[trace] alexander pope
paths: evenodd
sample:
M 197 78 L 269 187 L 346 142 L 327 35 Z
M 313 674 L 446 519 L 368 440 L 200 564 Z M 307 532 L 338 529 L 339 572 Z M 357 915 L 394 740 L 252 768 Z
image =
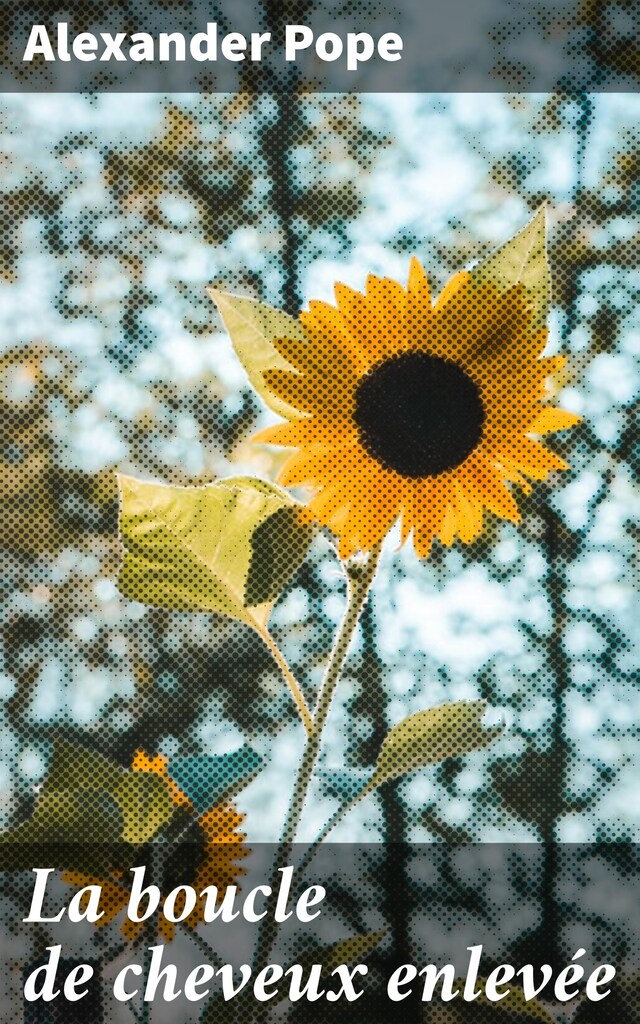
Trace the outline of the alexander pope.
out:
M 214 62 L 220 59 L 231 62 L 245 61 L 260 62 L 265 54 L 265 48 L 271 41 L 271 33 L 252 32 L 248 37 L 234 30 L 221 36 L 216 22 L 207 23 L 206 30 L 188 37 L 182 32 L 160 32 L 156 38 L 148 32 L 136 32 L 130 35 L 123 32 L 83 32 L 70 37 L 68 22 L 58 22 L 54 47 L 45 24 L 32 26 L 22 60 L 28 63 L 39 57 L 46 61 L 117 62 L 184 62 L 190 59 L 197 62 Z M 284 56 L 286 61 L 295 61 L 300 53 L 312 48 L 320 61 L 333 63 L 343 57 L 348 71 L 356 71 L 360 63 L 365 63 L 375 55 L 387 62 L 396 62 L 402 58 L 403 40 L 396 32 L 386 32 L 376 39 L 367 32 L 348 32 L 343 36 L 333 32 L 324 32 L 316 37 L 311 28 L 303 25 L 287 25 L 285 29 Z

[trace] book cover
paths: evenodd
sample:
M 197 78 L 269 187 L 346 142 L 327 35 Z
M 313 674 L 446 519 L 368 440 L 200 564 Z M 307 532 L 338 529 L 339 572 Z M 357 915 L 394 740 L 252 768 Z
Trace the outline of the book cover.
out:
M 411 2 L 86 3 L 0 7 L 1 725 L 1 1023 L 6 1024 L 265 1024 L 270 1020 L 465 1023 L 469 1021 L 628 1022 L 640 1021 L 638 663 L 639 9 L 634 1 L 514 5 L 505 0 Z

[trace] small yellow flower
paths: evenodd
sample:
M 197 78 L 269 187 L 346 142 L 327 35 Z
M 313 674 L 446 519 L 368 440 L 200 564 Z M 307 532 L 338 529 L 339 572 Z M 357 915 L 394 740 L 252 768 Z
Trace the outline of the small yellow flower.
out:
M 581 418 L 545 403 L 546 379 L 565 362 L 561 357 L 543 358 L 548 331 L 535 328 L 525 289 L 519 285 L 500 292 L 492 283 L 478 283 L 469 273 L 456 274 L 433 305 L 426 275 L 417 258 L 412 259 L 407 289 L 393 280 L 370 275 L 364 295 L 341 284 L 335 286 L 336 306 L 314 300 L 300 319 L 307 340 L 278 339 L 273 344 L 292 369 L 267 371 L 263 377 L 270 390 L 299 413 L 288 422 L 262 431 L 255 440 L 297 449 L 284 465 L 279 482 L 288 486 L 303 485 L 313 490 L 309 513 L 339 536 L 341 557 L 373 549 L 401 517 L 403 543 L 411 533 L 418 557 L 428 557 L 435 537 L 448 547 L 457 538 L 468 544 L 482 532 L 485 510 L 516 523 L 520 517 L 509 483 L 530 491 L 530 480 L 544 480 L 551 471 L 569 467 L 538 440 L 539 436 L 575 425 Z
M 244 872 L 237 862 L 247 856 L 246 837 L 239 829 L 245 817 L 231 803 L 218 805 L 201 815 L 197 815 L 188 797 L 169 777 L 166 758 L 161 755 L 150 757 L 139 749 L 132 760 L 132 770 L 152 772 L 167 781 L 176 813 L 175 818 L 181 838 L 175 844 L 175 851 L 161 884 L 156 880 L 165 896 L 173 888 L 179 885 L 191 885 L 198 894 L 208 886 L 216 886 L 220 902 L 227 888 L 237 882 Z M 104 914 L 96 924 L 103 927 L 113 921 L 128 906 L 129 890 L 123 880 L 125 873 L 115 872 L 111 879 L 99 879 L 77 871 L 68 871 L 62 876 L 65 882 L 79 889 L 88 885 L 101 886 L 100 908 Z M 135 922 L 125 918 L 121 930 L 129 942 L 141 938 L 147 926 L 145 922 Z M 171 942 L 175 934 L 176 925 L 157 912 L 157 932 L 165 941 Z M 204 905 L 200 900 L 185 922 L 190 928 L 196 928 L 203 920 Z M 178 898 L 175 903 L 176 917 L 180 914 L 185 905 Z

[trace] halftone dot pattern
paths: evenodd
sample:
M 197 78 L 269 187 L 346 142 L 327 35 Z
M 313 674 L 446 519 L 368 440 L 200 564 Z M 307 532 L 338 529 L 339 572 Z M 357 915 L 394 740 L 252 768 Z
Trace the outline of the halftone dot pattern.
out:
M 523 89 L 535 94 L 556 90 L 575 94 L 586 91 L 636 89 L 639 54 L 635 0 L 569 0 L 559 15 L 556 3 L 527 3 L 515 8 L 501 0 L 484 0 L 477 5 L 479 17 L 470 21 L 471 35 L 461 31 L 456 19 L 437 4 L 405 0 L 393 4 L 368 0 L 321 0 L 317 2 L 248 0 L 231 20 L 224 0 L 210 3 L 205 19 L 199 6 L 190 0 L 181 0 L 169 9 L 153 0 L 140 0 L 106 9 L 92 0 L 70 0 L 67 9 L 67 47 L 62 41 L 59 59 L 39 59 L 46 51 L 39 36 L 33 57 L 23 59 L 33 25 L 45 25 L 52 52 L 57 50 L 57 7 L 47 0 L 16 5 L 3 4 L 3 36 L 0 69 L 0 86 L 3 91 L 152 92 L 169 85 L 173 93 L 250 91 L 289 94 L 302 82 L 306 91 L 432 92 L 443 91 L 514 92 Z M 297 47 L 294 60 L 285 55 L 285 27 L 303 24 L 312 29 L 312 43 Z M 390 30 L 401 35 L 400 59 L 383 59 L 379 44 Z M 252 59 L 250 36 L 268 28 L 271 37 L 258 59 Z M 356 35 L 368 31 L 374 51 L 364 60 L 362 43 L 349 45 L 347 34 Z M 234 38 L 235 56 L 223 57 L 222 37 L 241 29 L 246 42 Z M 100 30 L 115 38 L 114 48 L 122 47 L 119 58 L 108 56 Z M 203 36 L 210 23 L 216 25 L 215 42 L 204 43 Z M 84 33 L 85 53 L 77 54 L 72 40 Z M 175 36 L 161 47 L 160 36 Z M 148 35 L 144 43 L 137 36 L 142 30 Z M 195 53 L 189 43 L 196 37 Z
M 552 250 L 555 302 L 569 319 L 563 340 L 569 364 L 542 355 L 547 337 L 534 327 L 524 292 L 471 288 L 465 274 L 435 283 L 406 255 L 408 282 L 362 274 L 361 292 L 338 285 L 334 303 L 316 303 L 300 293 L 302 269 L 325 249 L 339 255 L 363 203 L 354 179 L 333 179 L 335 153 L 365 170 L 388 141 L 360 123 L 356 99 L 227 97 L 199 112 L 170 103 L 162 136 L 147 144 L 107 146 L 73 132 L 58 145 L 61 165 L 99 159 L 110 213 L 127 225 L 126 234 L 101 237 L 103 206 L 90 203 L 76 220 L 68 215 L 69 202 L 85 203 L 81 190 L 33 178 L 3 194 L 3 274 L 8 282 L 18 276 L 23 236 L 16 227 L 41 216 L 47 252 L 58 259 L 76 253 L 80 265 L 61 274 L 57 312 L 71 329 L 91 314 L 98 264 L 111 259 L 129 275 L 125 297 L 100 304 L 101 337 L 123 393 L 157 343 L 152 312 L 159 302 L 147 266 L 168 235 L 198 234 L 207 246 L 223 248 L 236 233 L 255 228 L 266 255 L 259 271 L 224 267 L 215 283 L 303 314 L 306 343 L 277 338 L 277 349 L 292 369 L 267 375 L 267 386 L 305 417 L 261 436 L 293 450 L 293 459 L 281 467 L 283 483 L 303 489 L 319 522 L 336 537 L 344 557 L 360 558 L 399 524 L 408 544 L 439 573 L 447 569 L 447 548 L 462 563 L 483 562 L 499 581 L 505 567 L 490 560 L 504 537 L 534 549 L 550 619 L 527 634 L 543 665 L 514 665 L 514 694 L 501 693 L 489 669 L 469 682 L 490 704 L 527 713 L 534 685 L 558 707 L 550 734 L 538 746 L 531 726 L 517 726 L 518 750 L 486 754 L 488 780 L 477 782 L 473 826 L 463 815 L 453 824 L 429 796 L 410 809 L 400 786 L 390 783 L 380 794 L 385 838 L 393 848 L 414 823 L 445 843 L 472 840 L 477 823 L 501 821 L 504 836 L 522 826 L 549 841 L 560 817 L 580 814 L 609 786 L 616 771 L 599 763 L 583 794 L 571 788 L 582 754 L 566 733 L 566 695 L 574 685 L 590 696 L 564 631 L 572 616 L 572 571 L 587 543 L 584 528 L 571 526 L 554 503 L 554 493 L 592 458 L 609 456 L 586 417 L 582 427 L 563 419 L 554 392 L 578 381 L 582 354 L 571 349 L 580 314 L 576 271 L 597 258 L 578 232 L 561 221 Z M 64 429 L 87 409 L 90 358 L 44 341 L 38 345 L 9 347 L 2 355 L 2 521 L 7 570 L 3 597 L 4 669 L 16 688 L 7 705 L 8 727 L 17 738 L 9 758 L 15 775 L 15 821 L 28 821 L 35 804 L 33 778 L 42 779 L 57 739 L 98 751 L 127 772 L 139 751 L 161 769 L 160 751 L 194 756 L 210 748 L 207 718 L 228 721 L 246 737 L 276 735 L 295 720 L 290 699 L 262 642 L 249 630 L 221 618 L 142 607 L 120 599 L 114 588 L 120 557 L 114 471 L 77 468 Z M 248 390 L 229 396 L 209 366 L 192 385 L 161 375 L 148 384 L 149 401 L 129 414 L 119 394 L 110 413 L 127 443 L 126 470 L 180 484 L 209 480 L 241 449 L 243 462 L 272 470 L 264 449 L 249 444 L 260 403 Z M 386 608 L 369 604 L 346 669 L 344 754 L 350 769 L 370 770 L 389 726 L 389 679 L 382 648 Z M 198 831 L 169 866 L 171 881 L 206 878 L 210 885 L 240 880 L 244 844 L 241 794 L 188 823 Z M 293 625 L 292 662 L 312 699 L 313 673 L 326 658 L 333 622 L 325 607 L 329 593 L 322 557 L 312 552 L 288 590 L 304 608 Z M 636 678 L 624 659 L 635 652 L 613 617 L 587 612 L 583 620 L 598 634 L 597 665 L 630 688 Z M 621 326 L 616 280 L 600 286 L 598 311 L 586 313 L 597 349 L 611 353 Z M 401 859 L 380 873 L 386 918 L 396 941 L 410 912 Z M 69 804 L 68 829 L 86 842 L 99 779 L 79 777 L 70 766 L 59 787 L 79 788 L 82 800 Z M 429 778 L 449 800 L 462 800 L 465 758 L 446 759 Z M 638 154 L 630 137 L 607 185 L 624 197 L 636 186 Z M 619 455 L 637 481 L 637 404 L 625 403 Z M 85 721 L 73 672 L 107 690 L 99 717 Z M 186 421 L 207 454 L 195 472 L 171 445 Z M 288 516 L 269 524 L 273 563 L 285 560 L 295 536 Z M 192 335 L 206 335 L 214 310 L 184 285 Z M 584 219 L 600 224 L 607 212 L 601 195 L 586 190 L 576 197 Z M 416 387 L 423 381 L 440 415 L 414 422 Z M 528 165 L 515 157 L 511 164 L 495 168 L 495 179 L 519 187 Z M 41 680 L 48 671 L 58 698 L 54 714 L 37 702 Z M 167 203 L 190 203 L 196 216 L 176 231 Z M 634 269 L 636 256 L 623 237 L 615 252 L 620 272 Z M 361 893 L 345 894 L 346 932 L 353 925 Z M 444 880 L 427 898 L 446 907 L 453 888 Z M 40 758 L 40 773 L 20 774 L 26 756 Z M 266 576 L 252 583 L 256 602 L 265 596 Z M 190 808 L 177 806 L 172 825 L 184 824 Z M 106 844 L 118 840 L 120 822 L 111 834 L 90 837 Z M 625 838 L 606 823 L 597 838 Z M 600 490 L 608 491 L 612 471 L 605 468 Z M 546 115 L 551 122 L 560 115 L 551 100 Z M 527 199 L 532 212 L 543 197 L 531 194 Z M 438 464 L 434 439 L 447 450 Z M 604 498 L 596 488 L 593 515 Z M 402 402 L 405 369 L 409 400 Z
M 562 366 L 562 359 L 541 357 L 547 342 L 546 331 L 534 327 L 524 288 L 516 286 L 501 294 L 494 285 L 478 283 L 464 272 L 451 281 L 433 306 L 424 269 L 414 257 L 407 290 L 391 279 L 369 276 L 365 294 L 337 285 L 335 306 L 315 302 L 301 316 L 307 343 L 278 338 L 274 343 L 280 355 L 292 365 L 292 370 L 270 370 L 264 375 L 268 387 L 293 410 L 291 423 L 262 432 L 261 439 L 299 449 L 282 469 L 281 482 L 289 486 L 309 486 L 316 492 L 309 509 L 339 536 L 342 558 L 370 550 L 381 542 L 399 517 L 404 540 L 412 533 L 417 556 L 427 558 L 436 537 L 447 547 L 457 538 L 468 544 L 482 534 L 485 510 L 516 523 L 521 517 L 508 483 L 530 492 L 530 480 L 546 480 L 551 472 L 568 468 L 566 462 L 532 437 L 575 425 L 580 418 L 544 403 L 548 377 Z
M 219 804 L 199 815 L 185 793 L 172 782 L 167 772 L 167 759 L 159 755 L 151 759 L 138 750 L 131 765 L 134 772 L 149 772 L 162 778 L 170 788 L 174 811 L 162 831 L 168 842 L 168 848 L 155 854 L 150 850 L 136 850 L 136 865 L 146 864 L 145 883 L 158 885 L 163 901 L 175 890 L 179 890 L 170 914 L 158 914 L 152 926 L 131 919 L 126 913 L 131 892 L 129 871 L 132 849 L 127 849 L 115 859 L 109 877 L 87 875 L 81 871 L 66 871 L 62 879 L 76 890 L 88 885 L 99 885 L 102 889 L 101 908 L 104 913 L 98 924 L 102 928 L 119 918 L 122 934 L 129 943 L 156 938 L 169 942 L 174 940 L 176 929 L 174 918 L 185 921 L 188 928 L 194 929 L 202 924 L 205 904 L 201 896 L 190 910 L 184 886 L 191 886 L 199 896 L 210 886 L 216 890 L 209 899 L 214 905 L 222 901 L 229 886 L 237 886 L 244 872 L 241 862 L 249 853 L 241 830 L 243 815 L 231 804 Z

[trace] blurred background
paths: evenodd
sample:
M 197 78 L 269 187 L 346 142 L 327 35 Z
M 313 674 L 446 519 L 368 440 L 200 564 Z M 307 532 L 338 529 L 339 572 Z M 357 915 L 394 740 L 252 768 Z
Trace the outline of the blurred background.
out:
M 276 840 L 304 736 L 270 653 L 249 630 L 220 618 L 150 609 L 119 597 L 116 470 L 175 484 L 201 483 L 240 471 L 274 478 L 281 455 L 248 441 L 269 416 L 250 390 L 205 290 L 207 284 L 253 296 L 296 313 L 311 298 L 331 299 L 335 279 L 361 289 L 369 271 L 406 279 L 410 254 L 421 257 L 437 292 L 450 275 L 508 239 L 547 200 L 554 298 L 548 351 L 569 355 L 558 404 L 585 415 L 585 425 L 554 442 L 574 469 L 523 500 L 523 525 L 492 523 L 483 539 L 471 547 L 438 548 L 423 564 L 392 535 L 337 697 L 317 785 L 304 820 L 303 839 L 316 835 L 352 777 L 366 774 L 389 727 L 411 712 L 447 700 L 483 696 L 507 726 L 503 738 L 487 750 L 382 789 L 341 825 L 334 837 L 349 841 L 636 841 L 640 836 L 638 732 L 638 428 L 640 96 L 463 95 L 292 95 L 278 96 L 8 96 L 0 102 L 0 292 L 2 581 L 0 594 L 1 806 L 4 825 L 27 817 L 56 736 L 76 739 L 129 764 L 136 748 L 169 754 L 222 753 L 247 741 L 267 758 L 267 768 L 238 799 L 251 842 Z M 275 632 L 311 698 L 344 603 L 344 587 L 330 544 L 320 539 L 275 611 Z M 401 933 L 403 907 L 388 908 Z
M 369 270 L 405 279 L 411 252 L 423 259 L 436 291 L 452 273 L 502 243 L 548 200 L 554 301 L 548 349 L 569 355 L 559 403 L 586 416 L 584 426 L 555 441 L 574 469 L 526 499 L 523 526 L 493 523 L 483 540 L 468 548 L 438 549 L 426 564 L 391 540 L 338 696 L 323 763 L 327 775 L 305 820 L 305 836 L 312 837 L 334 808 L 342 771 L 365 772 L 390 725 L 412 711 L 446 700 L 483 695 L 508 724 L 503 739 L 483 755 L 453 761 L 371 798 L 335 835 L 347 839 L 594 840 L 640 836 L 638 729 L 637 575 L 639 282 L 638 267 L 639 96 L 340 96 L 4 96 L 0 110 L 0 304 L 2 435 L 2 807 L 5 823 L 27 814 L 55 736 L 79 737 L 127 763 L 139 746 L 152 753 L 225 752 L 246 740 L 268 757 L 269 767 L 240 798 L 250 840 L 275 840 L 303 737 L 278 671 L 258 638 L 228 620 L 148 609 L 118 596 L 115 470 L 182 485 L 242 471 L 273 478 L 282 455 L 247 440 L 268 415 L 248 387 L 204 287 L 211 282 L 297 312 L 310 297 L 331 299 L 335 279 L 362 288 Z M 310 695 L 314 691 L 343 603 L 343 585 L 329 544 L 319 541 L 275 613 L 276 632 Z

